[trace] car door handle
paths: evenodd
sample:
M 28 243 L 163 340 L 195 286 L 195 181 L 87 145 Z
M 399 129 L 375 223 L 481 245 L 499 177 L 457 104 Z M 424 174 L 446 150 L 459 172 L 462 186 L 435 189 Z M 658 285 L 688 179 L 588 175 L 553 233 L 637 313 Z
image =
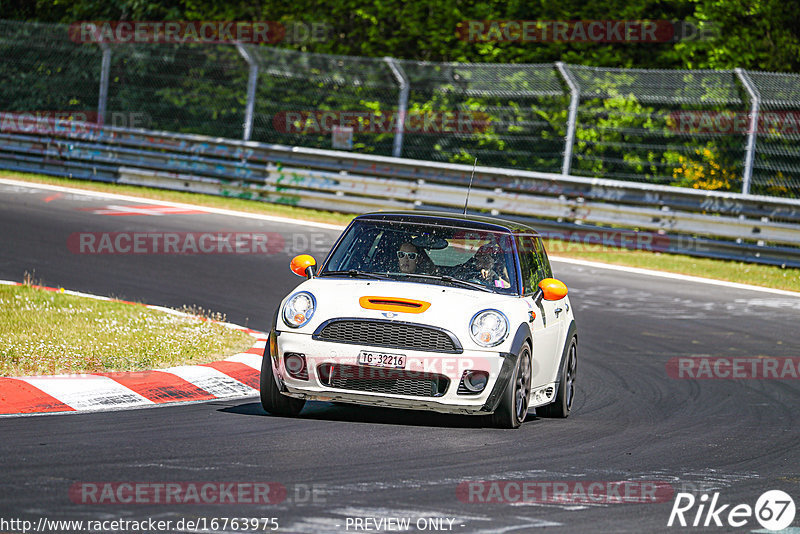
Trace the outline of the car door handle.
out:
M 559 307 L 554 310 L 554 312 L 557 319 L 559 315 L 563 310 L 563 309 Z

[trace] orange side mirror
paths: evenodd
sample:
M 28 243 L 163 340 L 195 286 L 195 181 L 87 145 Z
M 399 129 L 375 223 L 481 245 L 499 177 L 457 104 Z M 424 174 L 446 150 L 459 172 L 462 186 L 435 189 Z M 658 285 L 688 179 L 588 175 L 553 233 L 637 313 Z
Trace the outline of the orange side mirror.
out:
M 316 265 L 316 261 L 312 256 L 303 254 L 305 255 L 299 255 L 293 258 L 290 265 L 291 270 L 297 275 L 303 277 L 310 277 L 309 274 L 308 269 Z
M 553 278 L 545 278 L 537 286 L 543 291 L 543 297 L 545 300 L 552 301 L 560 300 L 566 296 L 568 292 L 567 286 L 562 282 Z

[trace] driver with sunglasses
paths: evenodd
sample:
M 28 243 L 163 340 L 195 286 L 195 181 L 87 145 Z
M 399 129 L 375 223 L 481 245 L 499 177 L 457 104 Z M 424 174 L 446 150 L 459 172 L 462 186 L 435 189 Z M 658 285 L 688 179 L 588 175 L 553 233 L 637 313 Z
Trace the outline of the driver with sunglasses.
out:
M 400 272 L 405 273 L 412 273 L 416 272 L 417 264 L 420 254 L 416 246 L 408 242 L 402 244 L 397 252 L 398 263 Z

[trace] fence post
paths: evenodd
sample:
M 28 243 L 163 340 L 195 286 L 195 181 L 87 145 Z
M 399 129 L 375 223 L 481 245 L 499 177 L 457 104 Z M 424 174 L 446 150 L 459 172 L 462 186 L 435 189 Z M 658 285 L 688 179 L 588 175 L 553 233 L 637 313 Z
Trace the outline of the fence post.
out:
M 575 133 L 576 129 L 577 112 L 580 96 L 580 89 L 577 81 L 567 67 L 563 62 L 557 62 L 556 66 L 559 72 L 568 86 L 571 94 L 568 116 L 567 131 L 565 141 L 565 145 L 564 158 L 562 168 L 562 175 L 570 175 L 571 164 Z
M 749 194 L 752 177 L 752 170 L 754 161 L 759 111 L 761 100 L 760 93 L 755 85 L 750 78 L 746 71 L 740 68 L 736 68 L 735 73 L 747 92 L 751 100 L 751 105 L 748 136 L 744 163 L 742 193 Z
M 107 42 L 100 40 L 100 44 L 102 51 L 102 56 L 99 91 L 97 121 L 97 125 L 101 127 L 105 124 L 110 73 L 111 49 Z
M 398 103 L 398 113 L 393 148 L 393 157 L 402 157 L 403 135 L 406 117 L 410 87 L 409 81 L 402 68 L 393 57 L 384 57 L 384 61 L 388 64 L 400 87 Z
M 236 45 L 238 51 L 248 64 L 249 68 L 249 72 L 247 86 L 247 100 L 243 128 L 243 140 L 249 141 L 252 133 L 254 110 L 258 73 L 258 65 L 242 43 L 237 42 Z

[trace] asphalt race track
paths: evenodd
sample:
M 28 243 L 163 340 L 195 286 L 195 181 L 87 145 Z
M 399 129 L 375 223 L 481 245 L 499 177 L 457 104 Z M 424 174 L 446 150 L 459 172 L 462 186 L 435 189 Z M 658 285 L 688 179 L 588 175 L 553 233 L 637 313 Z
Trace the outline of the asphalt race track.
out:
M 675 357 L 800 357 L 800 298 L 554 262 L 554 273 L 568 285 L 579 329 L 579 362 L 576 398 L 572 416 L 564 421 L 530 417 L 518 431 L 486 427 L 483 419 L 310 402 L 296 420 L 267 416 L 255 399 L 89 414 L 0 418 L 0 517 L 33 520 L 180 520 L 205 518 L 207 530 L 174 527 L 168 531 L 243 532 L 242 526 L 210 529 L 211 518 L 277 518 L 278 533 L 375 532 L 380 519 L 409 518 L 411 531 L 468 533 L 551 532 L 757 531 L 763 527 L 751 516 L 744 527 L 667 528 L 676 493 L 719 494 L 719 504 L 754 506 L 762 492 L 775 489 L 786 491 L 800 508 L 800 379 L 698 379 L 670 377 L 666 363 Z M 226 314 L 231 322 L 266 330 L 277 302 L 300 280 L 287 269 L 290 256 L 310 248 L 319 261 L 339 231 L 277 222 L 204 213 L 155 214 L 152 208 L 131 215 L 131 207 L 151 205 L 0 184 L 0 278 L 21 281 L 28 270 L 43 284 L 167 306 L 196 305 Z M 267 254 L 82 254 L 68 248 L 79 232 L 264 232 L 279 249 Z M 75 483 L 273 483 L 286 490 L 276 504 L 218 503 L 95 504 L 69 493 Z M 659 482 L 669 490 L 658 502 L 545 502 L 507 497 L 508 502 L 480 502 L 488 493 L 464 494 L 465 483 L 478 481 L 565 483 Z M 399 531 L 397 523 L 383 523 L 384 531 Z M 799 532 L 800 516 L 786 532 Z M 685 514 L 691 523 L 698 506 Z M 6 525 L 0 531 L 20 531 Z

